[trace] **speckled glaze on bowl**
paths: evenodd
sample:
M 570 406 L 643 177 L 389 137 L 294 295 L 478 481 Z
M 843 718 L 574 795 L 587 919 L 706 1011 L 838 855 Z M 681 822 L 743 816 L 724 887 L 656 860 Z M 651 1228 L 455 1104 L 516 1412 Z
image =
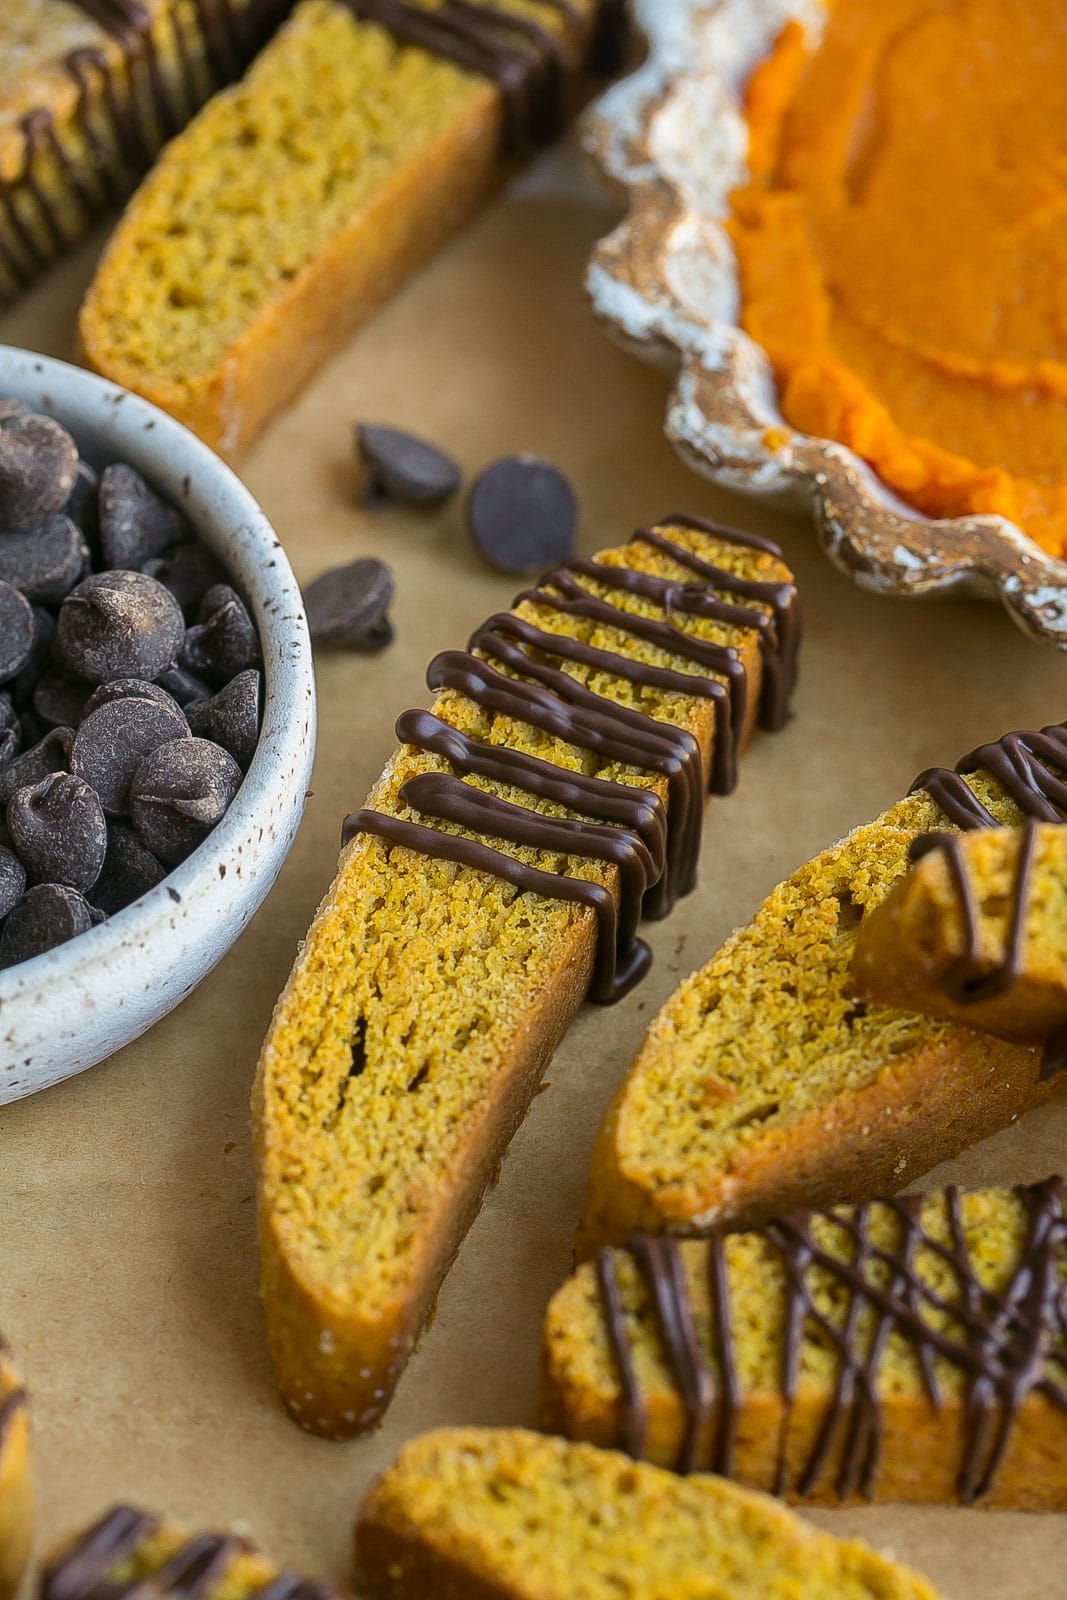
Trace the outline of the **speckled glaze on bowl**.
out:
M 744 179 L 748 144 L 740 96 L 753 67 L 768 53 L 785 22 L 796 19 L 816 38 L 826 14 L 826 0 L 631 0 L 650 47 L 642 68 L 604 95 L 585 123 L 584 144 L 596 167 L 627 197 L 627 218 L 597 248 L 586 279 L 595 313 L 616 338 L 643 356 L 678 372 L 664 431 L 690 466 L 728 487 L 777 504 L 810 506 L 823 550 L 862 588 L 885 594 L 918 595 L 955 589 L 1001 600 L 1015 622 L 1032 634 L 1067 649 L 1067 563 L 1051 557 L 1010 521 L 995 515 L 929 520 L 897 500 L 853 452 L 837 443 L 799 433 L 782 418 L 766 354 L 738 327 L 738 288 L 734 255 L 723 226 L 730 191 Z
M 279 541 L 256 503 L 234 474 L 185 428 L 154 407 L 92 374 L 31 353 L 0 346 L 0 394 L 16 396 L 70 428 L 86 458 L 96 466 L 123 459 L 186 513 L 199 536 L 227 568 L 249 603 L 262 643 L 264 662 L 264 721 L 254 760 L 228 813 L 207 840 L 157 887 L 97 928 L 35 959 L 0 972 L 0 1105 L 27 1095 L 87 1069 L 139 1036 L 191 992 L 233 944 L 267 894 L 292 844 L 305 804 L 314 749 L 315 703 L 311 649 L 300 591 Z

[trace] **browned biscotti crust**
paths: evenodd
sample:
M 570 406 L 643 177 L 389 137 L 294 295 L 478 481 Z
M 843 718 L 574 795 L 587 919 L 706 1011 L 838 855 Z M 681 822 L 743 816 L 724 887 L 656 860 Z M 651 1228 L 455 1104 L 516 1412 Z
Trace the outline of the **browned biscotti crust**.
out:
M 440 1429 L 410 1442 L 372 1489 L 361 1510 L 356 1532 L 356 1582 L 367 1600 L 620 1600 L 719 1600 L 729 1595 L 797 1600 L 937 1600 L 924 1579 L 871 1549 L 815 1529 L 775 1500 L 710 1475 L 679 1477 L 620 1454 L 516 1429 Z
M 29 1559 L 32 1541 L 32 1502 L 29 1461 L 29 1440 L 26 1395 L 8 1349 L 0 1338 L 0 1600 L 12 1600 Z
M 319 911 L 274 1015 L 253 1092 L 263 1290 L 271 1349 L 284 1400 L 296 1420 L 314 1432 L 343 1437 L 373 1426 L 385 1407 L 458 1245 L 552 1052 L 588 989 L 597 943 L 597 919 L 590 907 L 553 895 L 561 874 L 591 880 L 620 895 L 618 867 L 584 856 L 577 841 L 570 858 L 515 842 L 512 858 L 553 872 L 548 888 L 529 894 L 476 867 L 433 858 L 361 830 L 343 852 L 338 875 Z M 631 718 L 628 726 L 684 728 L 688 770 L 701 787 L 711 769 L 718 701 L 617 676 L 612 660 L 639 672 L 682 656 L 683 632 L 669 631 L 677 657 L 635 635 L 639 617 L 659 628 L 659 604 L 631 595 L 628 627 L 594 625 L 552 606 L 522 599 L 514 615 L 525 625 L 537 622 L 563 645 L 608 652 L 606 671 L 573 659 L 560 685 L 595 683 L 594 717 Z M 627 768 L 607 746 L 567 744 L 565 706 L 553 690 L 545 702 L 554 732 L 514 708 L 490 710 L 460 678 L 435 703 L 437 717 L 488 745 L 534 757 L 563 775 L 581 773 L 668 798 L 668 782 L 652 765 Z M 693 641 L 729 640 L 749 687 L 739 742 L 744 745 L 759 710 L 764 668 L 755 630 L 675 611 L 675 624 Z M 370 815 L 413 818 L 400 790 L 417 774 L 453 772 L 450 762 L 405 745 L 394 757 L 370 797 Z M 653 544 L 637 540 L 584 567 L 582 594 L 606 561 L 638 582 L 650 577 L 671 593 L 685 570 Z M 714 535 L 670 526 L 669 533 L 689 549 L 782 584 L 787 569 L 769 553 L 733 549 Z M 519 784 L 514 799 L 541 817 L 562 812 Z M 682 838 L 685 810 L 665 809 L 671 838 Z M 528 655 L 511 658 L 519 678 Z

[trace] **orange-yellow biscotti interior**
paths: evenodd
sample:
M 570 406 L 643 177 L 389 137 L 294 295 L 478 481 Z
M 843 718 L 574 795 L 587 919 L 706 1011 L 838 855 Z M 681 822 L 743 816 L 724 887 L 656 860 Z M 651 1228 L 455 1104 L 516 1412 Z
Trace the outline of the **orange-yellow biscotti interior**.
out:
M 0 1337 L 0 1600 L 13 1600 L 29 1558 L 32 1541 L 32 1505 L 30 1480 L 28 1424 L 26 1394 L 8 1348 Z
M 842 1540 L 816 1529 L 772 1499 L 711 1476 L 680 1477 L 616 1453 L 520 1430 L 468 1428 L 434 1432 L 411 1442 L 373 1488 L 362 1509 L 356 1534 L 357 1582 L 368 1600 L 452 1600 L 458 1596 L 490 1600 L 612 1600 L 640 1594 L 642 1600 L 769 1600 L 937 1600 L 926 1580 L 857 1541 Z

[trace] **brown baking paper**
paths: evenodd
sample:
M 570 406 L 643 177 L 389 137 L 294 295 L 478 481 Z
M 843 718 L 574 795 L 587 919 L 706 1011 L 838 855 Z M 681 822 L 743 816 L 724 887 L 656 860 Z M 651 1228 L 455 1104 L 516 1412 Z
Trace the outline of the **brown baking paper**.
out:
M 323 655 L 319 661 L 320 737 L 313 797 L 289 864 L 247 933 L 200 989 L 144 1039 L 80 1078 L 0 1112 L 0 1321 L 19 1353 L 31 1391 L 41 1545 L 127 1496 L 195 1525 L 236 1525 L 289 1565 L 346 1580 L 355 1512 L 369 1482 L 411 1434 L 442 1423 L 534 1424 L 540 1324 L 546 1301 L 567 1273 L 594 1127 L 656 1008 L 790 868 L 902 794 L 917 771 L 1009 730 L 1067 718 L 1067 659 L 1020 636 L 995 607 L 971 601 L 894 602 L 860 593 L 818 553 L 810 525 L 734 499 L 683 470 L 660 435 L 666 380 L 613 348 L 592 323 L 579 286 L 585 257 L 613 214 L 562 156 L 489 210 L 335 359 L 247 462 L 245 474 L 304 579 L 363 554 L 384 557 L 397 573 L 396 642 L 381 656 Z M 737 793 L 710 805 L 699 889 L 649 935 L 656 959 L 650 978 L 615 1009 L 584 1009 L 563 1046 L 440 1295 L 439 1308 L 379 1433 L 345 1446 L 305 1437 L 275 1401 L 258 1300 L 248 1094 L 259 1044 L 297 943 L 333 871 L 341 816 L 360 802 L 393 745 L 392 721 L 405 706 L 424 703 L 423 670 L 435 650 L 461 644 L 483 616 L 508 604 L 518 582 L 482 567 L 466 541 L 459 502 L 432 514 L 360 509 L 350 433 L 356 417 L 406 425 L 457 452 L 468 474 L 505 451 L 537 450 L 568 471 L 581 497 L 583 550 L 592 552 L 673 508 L 732 519 L 781 540 L 802 584 L 807 630 L 796 719 L 781 736 L 760 736 L 744 762 Z M 1067 1600 L 1066 1517 L 882 1507 L 817 1517 L 830 1530 L 860 1535 L 924 1570 L 950 1600 Z M 1038 1179 L 1066 1162 L 1067 1111 L 1042 1109 L 930 1178 L 976 1184 Z M 0 338 L 68 357 L 76 302 L 92 265 L 89 249 L 0 321 Z

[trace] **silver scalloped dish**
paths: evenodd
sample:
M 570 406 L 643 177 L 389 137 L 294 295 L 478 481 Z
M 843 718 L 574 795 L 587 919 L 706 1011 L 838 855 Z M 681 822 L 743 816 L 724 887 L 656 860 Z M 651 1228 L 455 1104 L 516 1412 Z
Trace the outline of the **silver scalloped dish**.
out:
M 924 517 L 899 501 L 849 448 L 793 430 L 778 411 L 774 381 L 765 354 L 738 326 L 738 290 L 733 252 L 722 225 L 730 191 L 744 179 L 747 137 L 739 98 L 748 76 L 791 18 L 817 35 L 826 10 L 817 0 L 637 0 L 633 7 L 650 49 L 642 68 L 607 92 L 587 117 L 582 142 L 598 169 L 629 200 L 626 218 L 597 248 L 588 267 L 587 284 L 595 313 L 612 334 L 635 352 L 678 372 L 665 423 L 667 437 L 690 466 L 724 486 L 781 505 L 810 507 L 822 548 L 862 588 L 888 595 L 918 595 L 956 590 L 1000 599 L 1015 622 L 1035 636 L 1067 649 L 1067 563 L 1052 558 L 1005 517 L 976 515 L 939 520 Z

